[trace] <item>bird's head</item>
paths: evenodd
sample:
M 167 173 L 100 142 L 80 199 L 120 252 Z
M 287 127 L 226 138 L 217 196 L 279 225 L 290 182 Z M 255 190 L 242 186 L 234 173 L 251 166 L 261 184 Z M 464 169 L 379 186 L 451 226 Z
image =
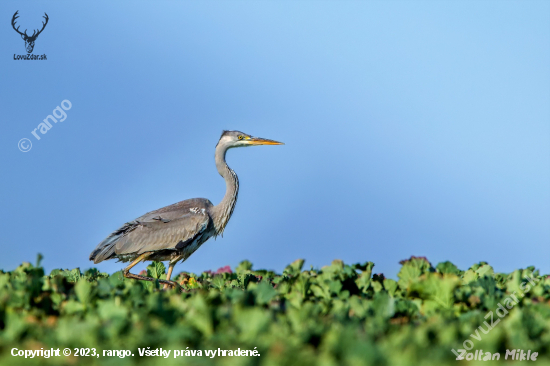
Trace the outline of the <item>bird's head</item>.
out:
M 219 141 L 216 147 L 221 146 L 221 147 L 230 148 L 251 146 L 264 145 L 283 145 L 284 143 L 268 139 L 261 138 L 252 136 L 242 132 L 238 131 L 223 131 Z

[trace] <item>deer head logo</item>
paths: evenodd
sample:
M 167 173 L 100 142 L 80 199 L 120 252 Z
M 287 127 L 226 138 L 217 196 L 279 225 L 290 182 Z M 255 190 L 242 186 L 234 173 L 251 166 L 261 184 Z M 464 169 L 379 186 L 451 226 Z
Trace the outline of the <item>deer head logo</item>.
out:
M 18 15 L 18 11 L 17 10 L 12 19 L 12 26 L 16 32 L 20 34 L 22 38 L 25 42 L 25 46 L 28 54 L 32 53 L 34 47 L 35 41 L 38 36 L 44 29 L 47 24 L 49 19 L 46 13 L 44 17 L 42 18 L 45 18 L 45 22 L 43 22 L 43 26 L 41 30 L 37 32 L 37 30 L 34 30 L 33 34 L 30 36 L 27 35 L 27 30 L 23 33 L 22 34 L 19 30 L 19 25 L 17 28 L 15 27 L 16 19 L 20 17 Z

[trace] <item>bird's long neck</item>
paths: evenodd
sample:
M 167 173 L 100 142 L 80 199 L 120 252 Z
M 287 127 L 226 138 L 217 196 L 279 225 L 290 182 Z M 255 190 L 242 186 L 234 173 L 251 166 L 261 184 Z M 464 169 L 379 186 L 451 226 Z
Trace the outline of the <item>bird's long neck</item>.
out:
M 219 173 L 224 179 L 226 183 L 226 192 L 221 202 L 213 208 L 213 219 L 217 235 L 223 234 L 224 229 L 228 222 L 233 212 L 237 200 L 239 185 L 238 179 L 236 174 L 233 170 L 229 168 L 225 160 L 225 155 L 228 148 L 218 145 L 215 155 L 216 166 Z

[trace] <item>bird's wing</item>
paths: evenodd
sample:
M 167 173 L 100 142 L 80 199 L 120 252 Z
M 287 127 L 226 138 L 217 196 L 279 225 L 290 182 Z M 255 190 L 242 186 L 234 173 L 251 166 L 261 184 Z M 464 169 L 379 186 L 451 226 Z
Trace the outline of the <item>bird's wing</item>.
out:
M 115 246 L 116 242 L 127 234 L 134 230 L 138 226 L 138 222 L 134 220 L 134 221 L 126 223 L 118 229 L 111 233 L 108 237 L 98 244 L 92 252 L 89 257 L 90 260 L 94 261 L 96 264 L 108 259 L 112 258 L 115 254 Z
M 170 220 L 166 218 L 162 215 L 154 218 L 150 221 L 139 221 L 135 228 L 117 240 L 114 251 L 117 255 L 134 253 L 139 254 L 150 251 L 156 251 L 168 249 L 180 249 L 194 240 L 203 235 L 209 224 L 210 220 L 210 216 L 200 210 L 196 213 L 192 212 Z
M 89 259 L 97 263 L 110 259 L 119 254 L 125 254 L 174 248 L 181 241 L 190 243 L 197 235 L 201 235 L 208 226 L 210 218 L 205 209 L 212 204 L 207 200 L 194 200 L 181 202 L 146 214 L 133 221 L 126 223 L 112 233 L 95 248 Z

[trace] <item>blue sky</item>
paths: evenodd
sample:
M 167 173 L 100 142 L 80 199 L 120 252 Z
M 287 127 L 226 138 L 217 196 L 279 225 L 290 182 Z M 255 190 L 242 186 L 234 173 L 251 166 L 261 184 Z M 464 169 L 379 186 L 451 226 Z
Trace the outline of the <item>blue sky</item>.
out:
M 401 260 L 414 255 L 426 255 L 434 264 L 448 259 L 463 269 L 484 260 L 501 272 L 532 265 L 549 274 L 550 234 L 550 3 L 543 1 L 314 1 L 89 2 L 1 1 L 0 10 L 1 71 L 0 100 L 4 127 L 0 135 L 1 267 L 7 271 L 43 252 L 45 268 L 90 268 L 88 256 L 97 243 L 122 224 L 152 210 L 187 198 L 205 197 L 218 204 L 226 189 L 214 166 L 213 151 L 222 129 L 237 129 L 253 135 L 283 141 L 286 145 L 230 150 L 227 163 L 238 173 L 241 185 L 237 207 L 223 237 L 208 242 L 176 269 L 197 272 L 250 260 L 256 268 L 281 269 L 296 258 L 306 258 L 306 266 L 322 267 L 336 258 L 352 263 L 373 260 L 376 271 L 395 278 Z M 13 55 L 26 54 L 23 41 L 9 23 L 18 9 L 20 30 L 38 28 L 46 11 L 50 22 L 36 41 L 34 54 L 47 54 L 47 61 L 15 61 Z M 56 124 L 38 141 L 31 133 L 64 99 L 72 102 L 65 121 Z M 114 272 L 124 265 L 111 261 L 98 264 L 101 271 Z M 30 138 L 33 148 L 24 154 L 16 146 L 21 138 Z

